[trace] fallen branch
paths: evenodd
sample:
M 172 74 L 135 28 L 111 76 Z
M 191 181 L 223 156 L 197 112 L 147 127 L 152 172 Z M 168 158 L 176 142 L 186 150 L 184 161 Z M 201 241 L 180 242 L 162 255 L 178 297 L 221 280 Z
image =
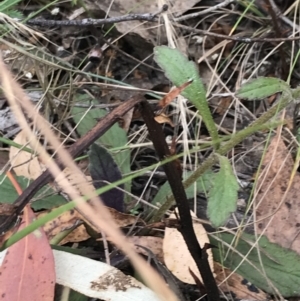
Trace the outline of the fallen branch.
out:
M 25 22 L 28 25 L 35 25 L 43 27 L 60 26 L 73 26 L 84 27 L 93 25 L 94 26 L 124 22 L 136 20 L 143 21 L 158 21 L 157 16 L 162 13 L 167 11 L 168 7 L 167 5 L 163 5 L 163 6 L 159 11 L 155 13 L 135 14 L 130 14 L 122 16 L 103 19 L 96 19 L 88 18 L 80 20 L 49 20 L 37 18 L 38 19 L 31 19 Z

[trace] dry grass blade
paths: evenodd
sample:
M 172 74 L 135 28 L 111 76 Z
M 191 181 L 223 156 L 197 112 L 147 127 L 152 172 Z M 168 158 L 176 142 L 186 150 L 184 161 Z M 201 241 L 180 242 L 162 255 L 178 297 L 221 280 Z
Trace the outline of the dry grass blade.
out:
M 118 228 L 108 211 L 102 204 L 95 192 L 89 190 L 84 176 L 80 170 L 73 161 L 70 155 L 61 145 L 59 141 L 53 133 L 44 119 L 39 113 L 35 111 L 33 106 L 28 98 L 18 83 L 13 79 L 11 74 L 7 69 L 2 60 L 0 60 L 0 75 L 1 85 L 5 95 L 8 100 L 13 111 L 21 126 L 27 134 L 28 139 L 34 144 L 41 159 L 47 165 L 54 177 L 59 180 L 64 190 L 77 204 L 77 208 L 99 231 L 103 231 L 110 237 L 112 242 L 120 248 L 123 252 L 127 254 L 135 267 L 149 287 L 155 291 L 162 300 L 177 300 L 177 298 L 167 286 L 162 279 L 134 250 L 132 246 Z M 31 119 L 36 121 L 36 126 L 47 139 L 53 148 L 58 150 L 58 154 L 61 160 L 75 173 L 81 174 L 82 184 L 78 187 L 78 191 L 70 185 L 67 179 L 37 140 L 34 133 L 33 134 L 27 122 L 21 109 L 21 105 Z M 86 203 L 82 197 L 80 197 L 80 193 L 90 197 L 93 207 Z

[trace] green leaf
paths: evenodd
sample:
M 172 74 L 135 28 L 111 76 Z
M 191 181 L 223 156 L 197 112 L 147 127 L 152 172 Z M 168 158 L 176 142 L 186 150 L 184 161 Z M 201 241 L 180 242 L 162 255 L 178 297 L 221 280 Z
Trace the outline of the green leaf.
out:
M 209 193 L 209 196 L 207 210 L 207 214 L 210 220 L 214 226 L 218 227 L 223 225 L 227 220 L 230 215 L 230 213 L 235 212 L 237 204 L 238 192 L 239 186 L 236 179 L 229 161 L 226 157 L 220 155 L 219 160 L 220 164 L 220 168 L 219 172 L 215 176 L 213 186 Z
M 240 98 L 251 100 L 262 99 L 279 92 L 286 92 L 290 93 L 290 88 L 288 84 L 284 81 L 281 80 L 277 78 L 265 77 L 261 77 L 250 81 L 242 85 L 242 87 L 236 92 L 236 96 Z
M 93 182 L 94 188 L 98 189 L 103 187 L 110 183 L 116 182 L 122 178 L 121 172 L 111 156 L 106 149 L 94 143 L 91 147 L 89 154 L 89 169 Z M 124 194 L 123 190 L 125 185 L 118 185 L 122 190 L 114 188 L 100 195 L 105 205 L 115 209 L 121 212 L 124 212 Z
M 202 176 L 198 178 L 194 185 L 189 186 L 185 191 L 188 199 L 193 198 L 195 191 L 198 193 L 209 191 L 210 188 L 214 180 L 214 178 L 215 174 L 211 171 L 206 171 Z M 172 195 L 172 191 L 170 186 L 168 182 L 167 182 L 163 184 L 154 198 L 152 202 L 153 205 L 159 206 L 163 204 L 166 200 L 168 197 Z M 192 173 L 193 172 L 188 172 L 185 177 L 189 177 Z
M 300 296 L 300 257 L 296 252 L 283 248 L 276 244 L 270 243 L 266 237 L 262 236 L 259 240 L 258 244 L 259 248 L 259 254 L 256 246 L 250 251 L 251 247 L 256 240 L 255 236 L 243 233 L 236 245 L 236 238 L 232 234 L 224 233 L 217 234 L 220 239 L 228 244 L 223 244 L 210 236 L 211 243 L 215 245 L 219 245 L 219 249 L 213 248 L 214 259 L 233 271 L 237 269 L 237 273 L 241 275 L 250 282 L 268 293 L 277 295 L 275 288 L 286 298 Z M 235 252 L 228 250 L 228 245 L 234 246 Z
M 67 203 L 67 202 L 63 197 L 59 195 L 52 189 L 50 185 L 47 185 L 40 189 L 37 193 L 31 200 L 31 206 L 34 210 L 51 209 Z M 17 199 L 18 195 L 10 180 L 4 175 L 0 175 L 0 183 L 1 199 L 1 203 L 7 203 L 11 204 Z M 23 190 L 28 187 L 31 182 L 33 182 L 24 177 L 17 176 L 15 178 Z
M 107 149 L 109 150 L 114 160 L 118 166 L 121 171 L 122 175 L 127 174 L 131 172 L 130 163 L 130 149 L 114 151 L 110 151 L 110 149 L 115 148 L 125 147 L 128 141 L 126 132 L 121 128 L 120 128 L 118 124 L 114 124 L 105 134 L 96 141 L 99 145 L 103 145 Z M 102 109 L 93 109 L 89 110 L 86 115 L 87 109 L 77 107 L 73 107 L 72 110 L 73 118 L 77 125 L 77 129 L 78 133 L 82 136 L 92 129 L 96 124 L 98 119 L 103 118 L 108 112 Z M 130 180 L 125 185 L 125 190 L 130 192 L 131 186 Z
M 198 68 L 194 62 L 188 60 L 181 52 L 176 49 L 172 49 L 166 46 L 158 46 L 154 48 L 154 58 L 158 65 L 164 70 L 166 75 L 168 79 L 172 81 L 175 86 L 180 86 L 188 81 L 192 78 L 193 81 L 188 87 L 181 92 L 181 94 L 192 102 L 195 107 L 199 110 L 199 114 L 201 115 L 213 141 L 218 145 L 219 138 L 218 137 L 217 129 L 214 122 L 206 99 L 206 92 L 203 84 L 201 80 L 199 75 Z

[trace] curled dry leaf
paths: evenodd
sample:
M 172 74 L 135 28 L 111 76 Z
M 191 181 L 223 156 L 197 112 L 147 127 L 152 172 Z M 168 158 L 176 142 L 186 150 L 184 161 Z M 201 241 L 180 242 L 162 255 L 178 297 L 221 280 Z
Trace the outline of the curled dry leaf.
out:
M 193 271 L 193 272 L 203 283 L 202 278 L 194 261 L 191 255 L 181 234 L 178 230 L 174 228 L 170 228 L 166 227 L 165 232 L 163 243 L 164 262 L 170 271 L 181 281 L 186 283 L 195 284 L 194 278 L 190 275 L 189 269 Z M 210 244 L 205 228 L 200 223 L 194 222 L 193 226 L 196 236 L 202 249 L 204 247 L 205 243 Z M 211 249 L 207 250 L 208 255 L 208 259 L 211 270 L 214 271 L 214 266 L 213 257 Z M 171 214 L 170 218 L 175 218 L 175 214 Z M 193 217 L 195 215 L 192 213 Z
M 175 126 L 171 119 L 166 115 L 163 113 L 159 115 L 154 117 L 155 121 L 159 123 L 159 124 L 166 123 L 170 125 L 172 127 L 174 127 Z
M 300 254 L 300 246 L 299 233 L 300 217 L 298 209 L 300 205 L 300 199 L 299 195 L 300 185 L 300 175 L 296 173 L 292 183 L 284 198 L 285 193 L 289 185 L 290 178 L 294 165 L 294 161 L 282 139 L 277 135 L 272 140 L 270 144 L 263 160 L 262 169 L 258 182 L 256 186 L 258 193 L 255 202 L 255 207 L 257 218 L 257 233 L 262 233 L 268 238 L 270 242 L 276 243 L 285 248 L 289 248 Z
M 158 105 L 160 108 L 164 108 L 168 105 L 187 87 L 194 81 L 192 80 L 190 80 L 178 87 L 175 87 L 169 92 L 159 101 Z
M 23 176 L 29 179 L 36 179 L 42 173 L 45 168 L 39 161 L 35 155 L 25 151 L 23 151 L 15 147 L 11 146 L 9 156 L 11 164 L 15 173 L 19 176 Z M 19 144 L 28 148 L 30 148 L 24 131 L 22 131 L 15 137 L 14 142 Z

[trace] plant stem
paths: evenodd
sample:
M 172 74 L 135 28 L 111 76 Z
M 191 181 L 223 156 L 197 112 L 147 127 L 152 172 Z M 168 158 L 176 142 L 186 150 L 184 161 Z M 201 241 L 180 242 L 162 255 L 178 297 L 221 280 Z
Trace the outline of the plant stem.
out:
M 164 170 L 177 204 L 179 215 L 179 225 L 178 230 L 182 235 L 189 251 L 195 262 L 201 276 L 203 280 L 203 284 L 209 301 L 216 301 L 220 300 L 219 291 L 208 262 L 208 256 L 205 247 L 201 248 L 196 236 L 193 226 L 188 200 L 181 179 L 181 172 L 180 164 L 178 168 L 177 162 L 174 160 L 163 165 Z M 152 140 L 154 148 L 160 160 L 162 160 L 167 157 L 171 156 L 161 125 L 156 122 L 151 108 L 146 100 L 140 103 L 140 111 L 148 130 L 151 141 Z

